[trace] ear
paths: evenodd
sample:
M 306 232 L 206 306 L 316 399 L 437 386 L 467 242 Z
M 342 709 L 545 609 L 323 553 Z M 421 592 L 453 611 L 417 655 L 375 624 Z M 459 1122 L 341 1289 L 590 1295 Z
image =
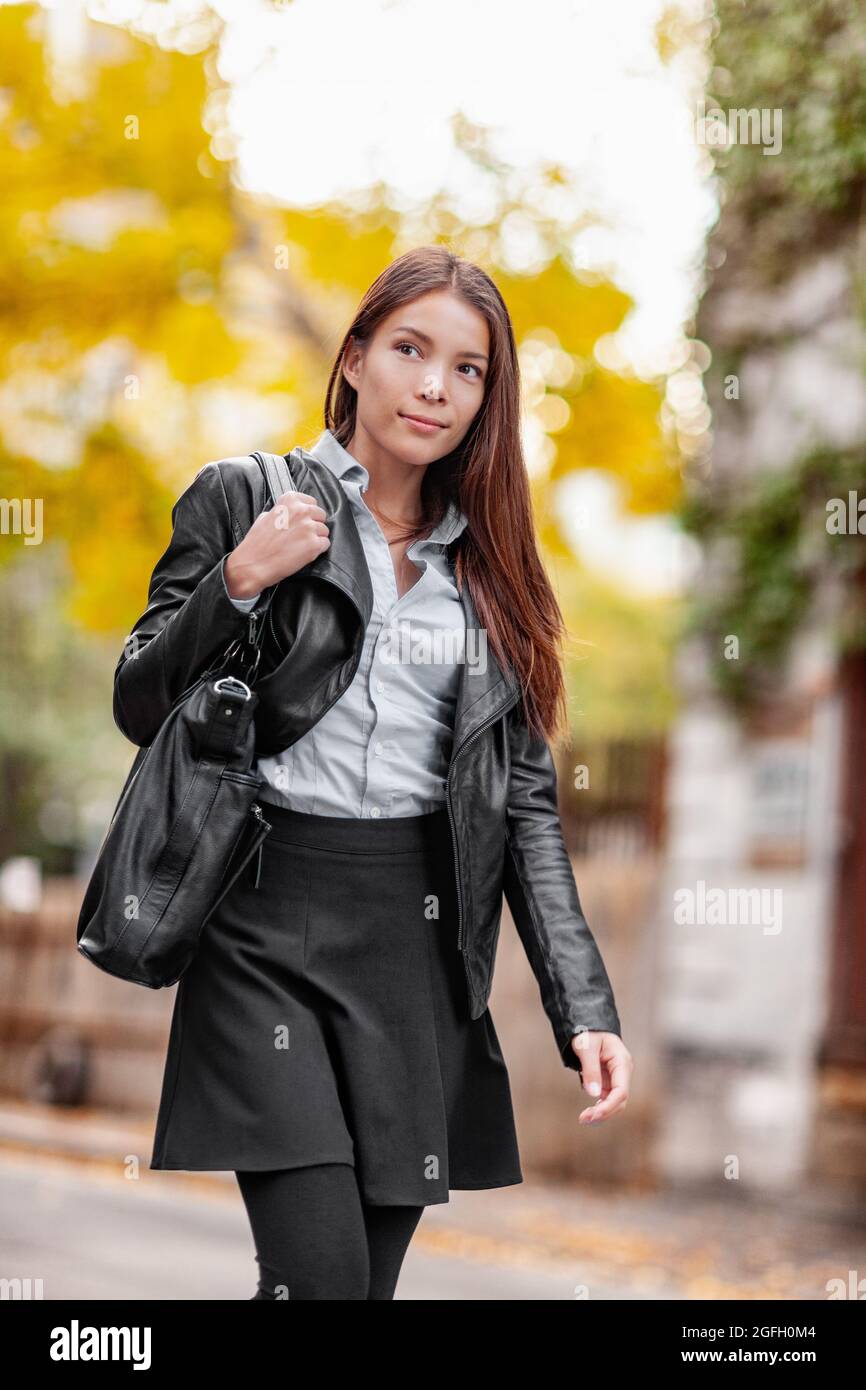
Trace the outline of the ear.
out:
M 348 341 L 343 353 L 341 364 L 341 372 L 347 382 L 356 390 L 359 377 L 359 369 L 363 354 L 353 335 L 349 335 Z

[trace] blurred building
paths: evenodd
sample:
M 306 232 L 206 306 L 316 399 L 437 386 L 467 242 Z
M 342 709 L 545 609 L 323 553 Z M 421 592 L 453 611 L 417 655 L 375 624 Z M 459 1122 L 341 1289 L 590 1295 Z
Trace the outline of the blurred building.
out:
M 762 1189 L 866 1186 L 866 736 L 866 650 L 846 638 L 852 614 L 862 614 L 864 541 L 854 518 L 858 497 L 866 512 L 866 333 L 856 290 L 860 231 L 844 200 L 833 214 L 798 209 L 791 153 L 783 175 L 759 155 L 739 174 L 711 242 L 712 279 L 701 306 L 696 334 L 714 354 L 706 382 L 713 418 L 713 454 L 702 487 L 709 513 L 721 497 L 719 518 L 707 527 L 705 561 L 694 599 L 712 615 L 703 633 L 683 643 L 678 678 L 685 708 L 670 741 L 667 859 L 661 893 L 662 970 L 657 1013 L 664 1118 L 657 1155 L 659 1174 L 677 1180 L 723 1177 L 737 1165 L 741 1182 Z M 729 694 L 737 697 L 735 666 L 748 669 L 749 701 L 724 696 L 726 660 L 730 668 Z M 757 647 L 776 643 L 779 659 L 762 669 Z M 847 516 L 847 531 L 831 535 L 829 518 L 835 510 Z M 780 234 L 786 177 L 792 180 L 788 221 Z M 718 595 L 732 595 L 729 627 Z

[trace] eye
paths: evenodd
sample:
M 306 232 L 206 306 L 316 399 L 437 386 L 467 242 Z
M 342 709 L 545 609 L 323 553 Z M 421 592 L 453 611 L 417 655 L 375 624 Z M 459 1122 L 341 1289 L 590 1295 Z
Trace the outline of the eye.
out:
M 406 340 L 403 340 L 394 345 L 395 351 L 402 352 L 402 349 L 407 348 L 420 354 L 420 350 L 417 345 Z M 483 372 L 479 367 L 471 363 L 463 363 L 460 367 L 467 367 L 476 374 L 475 379 L 483 380 Z

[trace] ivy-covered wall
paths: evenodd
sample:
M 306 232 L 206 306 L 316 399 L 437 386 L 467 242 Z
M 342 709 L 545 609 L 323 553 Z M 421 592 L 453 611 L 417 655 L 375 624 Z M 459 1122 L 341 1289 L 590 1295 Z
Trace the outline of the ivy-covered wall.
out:
M 708 639 L 712 675 L 719 692 L 742 712 L 776 690 L 779 670 L 804 619 L 819 584 L 836 577 L 846 596 L 837 613 L 835 635 L 839 648 L 866 647 L 866 615 L 855 580 L 863 572 L 866 555 L 866 499 L 863 454 L 820 449 L 793 464 L 788 471 L 754 474 L 744 486 L 694 494 L 682 517 L 687 530 L 714 546 L 723 557 L 724 582 L 704 585 L 693 601 L 687 625 L 689 634 L 700 633 Z M 737 660 L 725 656 L 725 641 L 735 635 L 739 643 Z M 852 512 L 851 492 L 864 503 L 862 513 Z M 852 520 L 863 532 L 851 534 Z
M 714 152 L 722 209 L 709 245 L 708 285 L 697 321 L 697 336 L 706 341 L 714 357 L 706 377 L 718 453 L 726 433 L 749 440 L 734 467 L 714 468 L 689 482 L 681 519 L 686 529 L 707 545 L 708 569 L 691 605 L 688 631 L 706 636 L 715 687 L 741 712 L 777 690 L 779 672 L 819 588 L 836 577 L 845 595 L 833 628 L 839 647 L 866 646 L 866 622 L 858 580 L 866 570 L 866 515 L 861 533 L 834 529 L 832 499 L 866 499 L 866 441 L 843 449 L 819 442 L 781 468 L 760 456 L 743 426 L 750 402 L 726 397 L 723 384 L 730 374 L 740 375 L 751 354 L 777 353 L 780 373 L 797 324 L 785 335 L 767 335 L 753 313 L 719 313 L 726 295 L 783 295 L 817 257 L 833 254 L 845 268 L 851 296 L 841 315 L 863 329 L 862 368 L 866 385 L 866 5 L 847 0 L 788 0 L 743 4 L 738 0 L 720 0 L 707 108 L 781 111 L 782 141 L 778 154 L 766 154 L 761 143 L 737 144 Z M 725 655 L 725 639 L 734 636 L 740 641 L 736 660 Z M 716 326 L 724 320 L 725 330 L 714 343 Z M 832 379 L 832 356 L 823 369 Z

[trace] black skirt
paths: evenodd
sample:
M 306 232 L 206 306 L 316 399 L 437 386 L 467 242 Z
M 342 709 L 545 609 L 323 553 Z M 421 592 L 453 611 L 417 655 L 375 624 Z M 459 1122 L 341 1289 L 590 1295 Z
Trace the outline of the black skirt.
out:
M 353 1164 L 363 1199 L 377 1205 L 432 1205 L 449 1201 L 449 1190 L 494 1188 L 523 1182 L 507 1071 L 490 1011 L 471 1021 L 463 960 L 457 945 L 457 897 L 448 811 L 399 818 L 363 819 L 311 815 L 268 804 L 264 812 L 274 827 L 264 843 L 258 888 L 245 871 L 203 929 L 197 954 L 177 986 L 151 1169 L 259 1171 L 335 1162 Z

